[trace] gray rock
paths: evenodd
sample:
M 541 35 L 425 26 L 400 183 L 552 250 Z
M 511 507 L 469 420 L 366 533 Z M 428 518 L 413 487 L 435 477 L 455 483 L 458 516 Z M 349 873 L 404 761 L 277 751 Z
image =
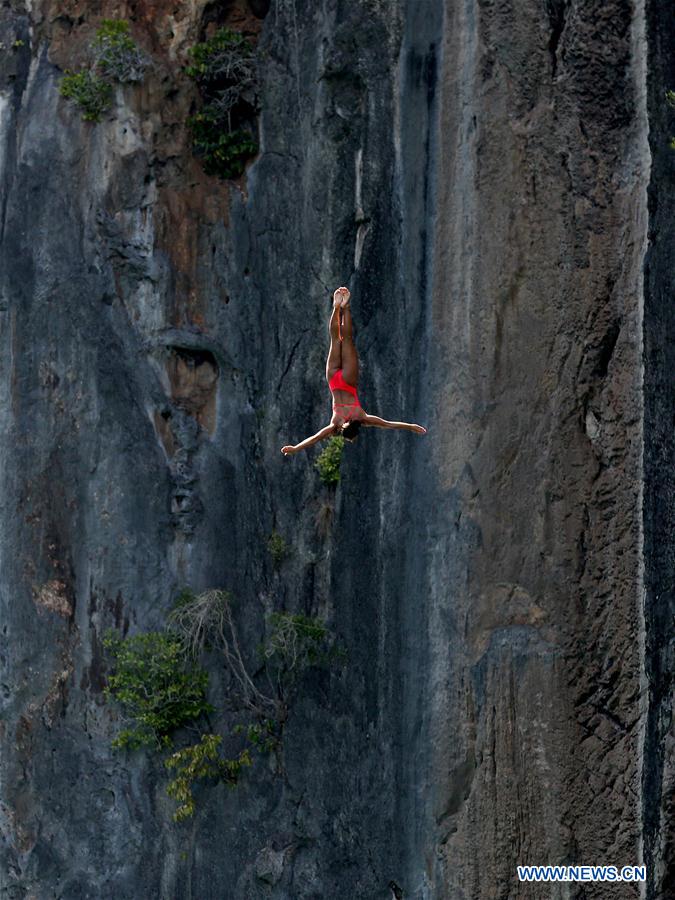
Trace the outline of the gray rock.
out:
M 261 849 L 256 858 L 255 865 L 255 875 L 262 881 L 272 885 L 277 884 L 282 877 L 286 852 L 269 847 Z
M 154 60 L 142 87 L 121 87 L 104 122 L 88 125 L 57 91 L 63 69 L 76 66 L 96 24 L 87 4 L 15 2 L 0 7 L 0 516 L 0 855 L 0 898 L 237 899 L 386 898 L 392 879 L 412 899 L 608 897 L 606 884 L 520 886 L 517 863 L 648 863 L 648 886 L 616 885 L 612 897 L 667 898 L 673 889 L 672 580 L 675 562 L 673 402 L 672 122 L 665 100 L 675 57 L 673 17 L 658 5 L 606 0 L 591 3 L 285 0 L 247 4 L 153 4 L 153 18 L 132 21 L 134 35 Z M 322 616 L 349 654 L 345 666 L 307 673 L 287 723 L 279 766 L 259 758 L 236 789 L 200 785 L 195 821 L 176 827 L 160 759 L 111 751 L 119 714 L 104 702 L 103 631 L 160 628 L 172 598 L 183 585 L 232 591 L 244 648 L 252 659 L 263 632 L 265 603 Z M 216 17 L 259 35 L 261 55 L 260 153 L 237 184 L 209 179 L 191 154 L 186 123 L 197 94 L 181 70 L 185 51 Z M 362 367 L 359 394 L 367 411 L 426 424 L 428 436 L 370 430 L 346 451 L 336 492 L 320 486 L 311 452 L 286 459 L 278 451 L 329 421 L 329 397 L 323 375 L 331 290 L 349 283 Z M 293 551 L 278 569 L 265 548 L 276 529 Z M 225 679 L 214 661 L 212 693 L 228 727 Z

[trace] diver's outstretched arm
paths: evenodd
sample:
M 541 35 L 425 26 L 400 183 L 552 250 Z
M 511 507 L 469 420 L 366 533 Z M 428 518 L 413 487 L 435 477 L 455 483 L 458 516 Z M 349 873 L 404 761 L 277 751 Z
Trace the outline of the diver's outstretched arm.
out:
M 328 425 L 323 428 L 312 436 L 305 439 L 297 445 L 287 445 L 281 448 L 281 452 L 285 455 L 293 454 L 310 446 L 336 433 L 336 428 L 332 425 Z
M 417 424 L 393 421 L 389 421 L 374 415 L 367 414 L 360 420 L 363 425 L 387 428 L 401 429 L 413 431 L 422 434 L 426 434 L 426 428 Z

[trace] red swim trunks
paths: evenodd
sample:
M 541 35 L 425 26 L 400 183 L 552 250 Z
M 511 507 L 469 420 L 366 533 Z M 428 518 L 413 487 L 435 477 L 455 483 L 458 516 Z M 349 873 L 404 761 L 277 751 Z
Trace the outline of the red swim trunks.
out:
M 353 395 L 355 403 L 349 404 L 338 404 L 333 401 L 333 409 L 340 408 L 361 408 L 356 389 L 354 386 L 348 384 L 344 379 L 342 369 L 338 369 L 329 382 L 329 387 L 331 391 L 340 390 L 345 391 Z M 349 415 L 345 415 L 345 418 L 349 418 Z M 344 413 L 339 414 L 344 416 Z

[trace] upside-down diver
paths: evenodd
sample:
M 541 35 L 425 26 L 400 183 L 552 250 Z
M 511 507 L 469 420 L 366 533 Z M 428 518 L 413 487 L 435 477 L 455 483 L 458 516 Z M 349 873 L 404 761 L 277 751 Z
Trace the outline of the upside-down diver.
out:
M 351 312 L 349 304 L 350 292 L 346 287 L 340 287 L 333 294 L 333 308 L 329 323 L 330 347 L 326 364 L 326 378 L 333 397 L 333 411 L 330 423 L 315 434 L 296 445 L 286 445 L 280 449 L 284 455 L 293 454 L 333 435 L 340 435 L 351 442 L 355 440 L 361 426 L 403 429 L 426 435 L 426 429 L 420 425 L 403 422 L 389 421 L 374 415 L 367 414 L 360 404 L 357 393 L 359 366 L 358 355 L 353 341 Z

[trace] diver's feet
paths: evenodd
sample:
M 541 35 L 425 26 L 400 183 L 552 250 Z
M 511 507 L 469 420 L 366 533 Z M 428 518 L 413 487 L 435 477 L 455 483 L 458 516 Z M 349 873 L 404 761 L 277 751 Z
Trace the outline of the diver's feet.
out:
M 349 290 L 345 287 L 339 287 L 334 293 L 333 297 L 334 307 L 338 306 L 342 308 L 346 307 L 349 303 L 350 294 Z

